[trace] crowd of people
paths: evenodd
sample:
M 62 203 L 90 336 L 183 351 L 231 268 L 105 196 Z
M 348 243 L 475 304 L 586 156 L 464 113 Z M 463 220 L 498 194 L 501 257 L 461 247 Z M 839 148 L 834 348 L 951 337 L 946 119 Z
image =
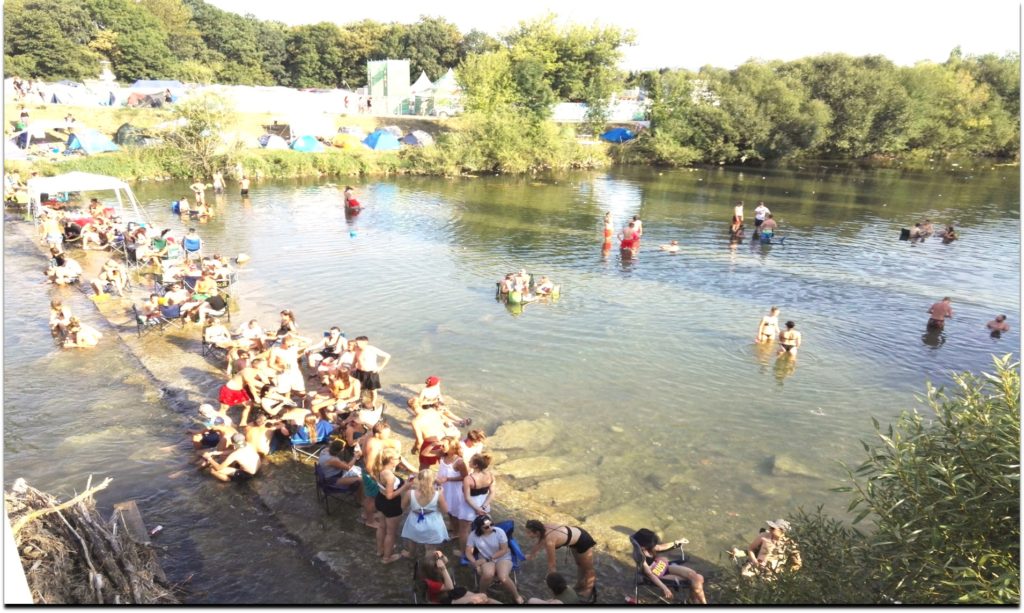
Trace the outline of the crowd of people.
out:
M 301 333 L 293 310 L 282 309 L 277 327 L 266 331 L 257 319 L 249 319 L 232 330 L 223 322 L 229 308 L 224 292 L 235 274 L 227 257 L 202 255 L 202 241 L 193 227 L 178 239 L 170 231 L 122 223 L 94 198 L 86 215 L 56 205 L 44 210 L 39 230 L 53 257 L 46 274 L 56 284 L 74 283 L 82 274 L 81 266 L 62 251 L 66 242 L 81 239 L 81 248 L 112 249 L 126 260 L 108 259 L 91 284 L 95 298 L 123 294 L 130 283 L 126 265 L 149 265 L 158 288 L 141 307 L 144 323 L 175 319 L 199 323 L 204 344 L 222 350 L 225 382 L 216 389 L 218 408 L 206 402 L 199 407 L 198 427 L 188 430 L 199 467 L 220 482 L 244 482 L 259 476 L 267 455 L 292 447 L 312 454 L 327 486 L 351 492 L 359 502 L 359 522 L 373 530 L 377 557 L 383 565 L 416 558 L 429 601 L 453 604 L 498 603 L 488 592 L 495 582 L 512 602 L 528 602 L 511 576 L 515 561 L 510 536 L 492 520 L 498 489 L 484 432 L 470 428 L 473 420 L 456 414 L 442 393 L 440 377 L 429 375 L 418 393 L 406 400 L 408 424 L 415 438 L 408 458 L 385 413 L 381 375 L 393 357 L 361 334 L 351 339 L 336 325 L 314 339 Z M 530 519 L 524 528 L 533 545 L 521 562 L 545 553 L 550 598 L 533 597 L 529 603 L 577 604 L 596 600 L 595 540 L 584 528 Z M 668 600 L 672 581 L 686 580 L 692 602 L 706 603 L 703 575 L 662 555 L 681 542 L 663 543 L 652 529 L 642 528 L 631 535 L 643 555 L 640 566 L 647 581 Z M 747 549 L 734 552 L 746 576 L 800 569 L 800 557 L 785 520 L 773 520 Z M 103 335 L 79 321 L 61 301 L 53 300 L 50 311 L 50 331 L 67 347 L 94 347 Z M 778 355 L 795 358 L 803 340 L 793 321 L 779 323 L 780 309 L 774 305 L 757 326 L 757 344 L 779 343 Z M 536 298 L 558 292 L 547 276 L 535 280 L 522 269 L 498 282 L 499 297 L 515 293 Z M 223 175 L 216 173 L 210 186 L 198 179 L 191 187 L 195 208 L 183 197 L 177 208 L 184 223 L 213 213 L 204 212 L 206 187 L 224 191 Z M 635 215 L 618 235 L 624 256 L 637 254 L 644 226 Z M 480 583 L 476 592 L 454 584 L 445 547 L 456 561 L 473 569 Z M 777 225 L 763 201 L 755 210 L 755 232 L 771 238 Z M 953 314 L 949 297 L 931 307 L 928 326 L 940 329 Z M 557 568 L 557 549 L 570 551 L 578 572 L 572 587 Z M 743 232 L 743 202 L 735 206 L 731 233 Z M 610 213 L 604 217 L 603 238 L 606 251 L 615 232 Z M 994 335 L 1009 330 L 1004 314 L 987 324 Z M 345 206 L 360 206 L 347 186 Z M 677 240 L 659 248 L 672 253 L 678 252 Z

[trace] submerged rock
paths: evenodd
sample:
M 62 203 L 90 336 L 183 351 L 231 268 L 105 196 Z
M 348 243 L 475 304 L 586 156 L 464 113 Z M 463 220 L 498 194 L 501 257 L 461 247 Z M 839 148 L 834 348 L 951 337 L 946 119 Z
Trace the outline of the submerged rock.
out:
M 519 479 L 536 478 L 545 478 L 574 473 L 579 464 L 565 459 L 546 456 L 537 456 L 517 459 L 502 463 L 501 468 L 502 473 Z
M 544 450 L 552 444 L 556 436 L 555 422 L 551 419 L 543 418 L 536 420 L 523 420 L 508 422 L 499 427 L 493 436 L 489 437 L 487 443 L 489 448 L 497 450 L 526 449 L 533 451 Z
M 549 503 L 563 511 L 574 515 L 573 507 L 580 507 L 594 502 L 600 498 L 600 490 L 598 477 L 591 475 L 577 475 L 569 477 L 560 477 L 544 482 L 526 491 L 530 496 L 543 503 Z
M 769 458 L 766 463 L 768 466 L 772 475 L 779 476 L 798 476 L 818 479 L 823 478 L 821 474 L 815 470 L 808 467 L 789 456 L 785 454 L 777 454 Z

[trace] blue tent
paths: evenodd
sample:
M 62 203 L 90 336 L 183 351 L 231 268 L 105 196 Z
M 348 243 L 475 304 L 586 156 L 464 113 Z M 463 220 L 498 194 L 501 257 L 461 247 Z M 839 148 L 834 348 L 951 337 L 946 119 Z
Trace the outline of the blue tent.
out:
M 396 150 L 400 149 L 401 145 L 397 138 L 387 130 L 379 129 L 372 133 L 363 140 L 362 142 L 372 149 L 380 151 Z
M 95 130 L 89 129 L 78 129 L 69 136 L 67 143 L 67 152 L 82 151 L 87 154 L 92 154 L 119 150 L 119 147 L 107 136 Z
M 625 128 L 614 128 L 602 134 L 600 138 L 606 142 L 617 143 L 621 143 L 633 139 L 637 135 L 630 130 Z
M 308 135 L 298 137 L 292 142 L 291 147 L 293 150 L 303 152 L 323 152 L 325 149 L 324 145 L 318 141 L 315 137 Z

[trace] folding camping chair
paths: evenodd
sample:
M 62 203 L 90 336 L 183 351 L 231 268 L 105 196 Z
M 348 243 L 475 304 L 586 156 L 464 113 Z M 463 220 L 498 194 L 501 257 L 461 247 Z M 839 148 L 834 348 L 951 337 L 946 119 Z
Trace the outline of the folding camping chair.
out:
M 522 562 L 526 560 L 526 556 L 524 555 L 520 546 L 513 536 L 514 528 L 514 520 L 509 519 L 499 522 L 493 524 L 495 529 L 501 529 L 506 535 L 512 560 L 512 569 L 510 576 L 513 583 L 518 587 L 518 574 Z M 474 567 L 473 572 L 476 589 L 478 592 L 480 586 L 479 579 L 479 575 Z M 491 585 L 494 589 L 498 584 L 496 583 Z
M 346 499 L 356 504 L 356 494 L 361 486 L 361 482 L 348 487 L 340 487 L 333 485 L 327 483 L 323 471 L 318 461 L 314 465 L 314 471 L 317 499 L 324 504 L 326 512 L 330 516 L 330 498 L 335 498 Z
M 644 556 L 641 546 L 631 535 L 629 539 L 632 547 L 632 555 L 635 565 L 634 588 L 634 602 L 638 602 L 639 590 L 641 586 L 663 603 L 670 604 L 670 602 L 664 599 L 661 594 L 654 591 L 653 584 L 644 572 L 643 568 L 644 562 Z M 683 588 L 689 589 L 690 581 L 670 574 L 659 578 L 665 585 L 675 592 Z M 679 543 L 680 557 L 668 560 L 670 564 L 682 564 L 687 560 L 683 547 L 690 542 L 683 538 Z
M 183 328 L 185 323 L 180 317 L 176 318 L 169 318 L 163 313 L 148 318 L 142 315 L 135 304 L 132 304 L 132 311 L 137 327 L 137 333 L 139 337 L 154 331 L 164 332 L 169 325 L 177 325 Z M 179 307 L 180 313 L 180 305 L 174 305 Z

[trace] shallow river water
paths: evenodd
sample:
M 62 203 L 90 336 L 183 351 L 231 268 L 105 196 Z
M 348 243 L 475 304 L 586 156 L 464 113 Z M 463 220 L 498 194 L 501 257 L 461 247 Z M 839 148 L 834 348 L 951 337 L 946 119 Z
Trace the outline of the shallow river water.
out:
M 951 371 L 987 369 L 993 355 L 1016 351 L 1020 344 L 1019 177 L 1017 168 L 951 167 L 927 171 L 841 169 L 809 164 L 804 169 L 619 170 L 535 179 L 492 178 L 376 180 L 354 184 L 367 210 L 349 222 L 341 212 L 341 187 L 322 181 L 255 183 L 250 200 L 242 201 L 234 187 L 217 205 L 218 217 L 198 227 L 208 250 L 253 257 L 240 273 L 238 308 L 270 328 L 280 308 L 294 309 L 301 334 L 314 337 L 335 324 L 393 354 L 384 383 L 418 383 L 431 373 L 442 378 L 445 392 L 469 404 L 474 422 L 490 433 L 504 422 L 549 416 L 556 424 L 556 444 L 543 454 L 560 456 L 601 482 L 600 497 L 563 512 L 593 523 L 626 508 L 647 508 L 663 519 L 652 527 L 668 537 L 687 536 L 692 552 L 715 561 L 720 550 L 749 541 L 764 520 L 822 503 L 838 514 L 846 507 L 845 495 L 829 492 L 843 474 L 838 462 L 857 463 L 863 454 L 858 440 L 871 438 L 871 416 L 884 422 L 913 406 L 927 379 L 943 384 Z M 8 231 L 5 252 L 4 486 L 21 475 L 40 488 L 66 493 L 83 488 L 87 474 L 114 475 L 115 498 L 139 498 L 148 522 L 194 526 L 188 538 L 168 543 L 168 572 L 179 581 L 194 572 L 195 602 L 343 602 L 347 596 L 317 575 L 302 554 L 273 546 L 275 526 L 242 496 L 227 500 L 194 474 L 181 472 L 161 449 L 181 442 L 177 426 L 163 426 L 166 411 L 126 350 L 109 341 L 90 353 L 56 351 L 46 331 L 46 307 L 52 290 L 36 281 L 41 259 L 35 247 Z M 512 313 L 494 299 L 495 280 L 516 268 L 550 276 L 562 287 L 560 300 Z M 749 228 L 757 200 L 765 200 L 780 224 L 785 246 L 729 242 L 727 227 L 734 200 L 745 200 Z M 752 343 L 759 318 L 773 304 L 803 332 L 803 346 L 795 363 Z M 618 228 L 633 214 L 643 218 L 645 235 L 638 258 L 623 262 L 616 247 L 602 255 L 599 220 L 610 210 Z M 136 192 L 156 226 L 184 230 L 168 203 L 188 191 L 183 184 L 138 185 Z M 933 238 L 919 244 L 898 241 L 899 230 L 923 218 L 956 224 L 962 239 L 948 246 Z M 924 333 L 928 307 L 947 294 L 957 315 L 938 338 Z M 255 549 L 275 550 L 252 574 L 208 573 Z M 1007 313 L 1013 332 L 992 340 L 983 325 L 997 313 Z M 291 577 L 272 599 L 259 596 L 261 575 Z M 86 296 L 63 290 L 76 312 L 99 321 Z M 662 254 L 656 246 L 675 238 L 682 247 L 677 255 Z M 252 527 L 241 541 L 227 535 L 239 525 Z

